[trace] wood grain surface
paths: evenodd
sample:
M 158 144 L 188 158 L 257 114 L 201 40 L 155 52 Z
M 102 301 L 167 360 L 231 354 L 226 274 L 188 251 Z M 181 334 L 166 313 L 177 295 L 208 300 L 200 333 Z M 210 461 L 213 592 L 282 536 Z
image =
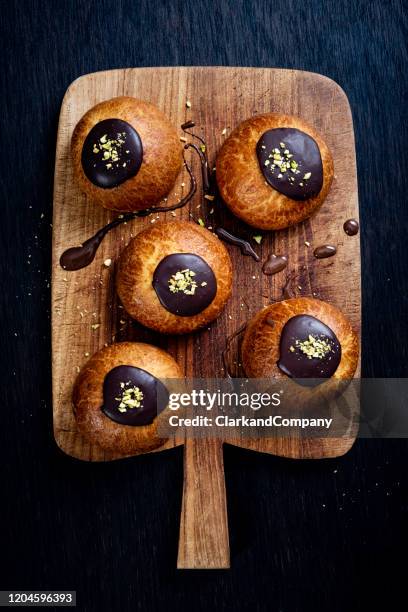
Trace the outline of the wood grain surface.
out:
M 342 227 L 346 219 L 358 216 L 358 206 L 353 126 L 347 97 L 337 84 L 323 76 L 305 72 L 272 69 L 191 67 L 119 70 L 82 76 L 69 87 L 62 105 L 58 133 L 54 193 L 52 291 L 53 386 L 54 430 L 57 443 L 66 453 L 84 460 L 108 460 L 120 457 L 91 444 L 77 432 L 71 405 L 72 384 L 78 371 L 90 355 L 105 344 L 119 340 L 140 339 L 157 342 L 175 357 L 189 377 L 224 377 L 221 357 L 227 338 L 263 306 L 282 298 L 283 286 L 294 295 L 316 296 L 340 307 L 350 319 L 356 330 L 360 332 L 360 260 L 359 237 L 346 237 Z M 112 218 L 111 214 L 88 201 L 74 183 L 70 161 L 70 140 L 74 127 L 84 112 L 98 102 L 119 95 L 140 97 L 159 106 L 176 126 L 191 118 L 195 121 L 197 133 L 205 137 L 212 166 L 215 156 L 226 135 L 242 120 L 257 113 L 278 112 L 300 115 L 321 132 L 333 154 L 335 167 L 334 184 L 323 206 L 311 219 L 288 230 L 265 233 L 258 249 L 261 261 L 257 263 L 234 248 L 230 249 L 234 272 L 233 296 L 219 319 L 203 331 L 183 337 L 160 338 L 132 322 L 118 301 L 114 285 L 115 263 L 124 245 L 142 228 L 161 221 L 158 213 L 126 224 L 108 234 L 91 265 L 77 272 L 66 272 L 59 266 L 59 257 L 66 248 L 81 243 Z M 212 568 L 229 566 L 228 532 L 221 443 L 193 439 L 186 444 L 184 459 L 185 476 L 178 560 L 179 567 Z M 317 458 L 338 456 L 350 449 L 356 434 L 356 427 L 351 435 L 340 439 L 246 439 L 230 442 L 258 451 L 294 458 Z M 179 217 L 194 222 L 201 218 L 210 229 L 221 225 L 249 239 L 260 232 L 247 228 L 222 207 L 204 199 L 200 189 L 189 205 L 176 213 Z M 271 252 L 289 256 L 288 269 L 272 277 L 262 275 L 261 264 Z M 313 255 L 314 248 L 325 243 L 337 245 L 338 255 L 328 260 L 317 260 Z M 183 193 L 182 183 L 189 183 L 184 169 L 168 199 L 175 202 Z M 239 343 L 228 352 L 229 368 L 239 373 Z M 175 446 L 177 441 L 169 440 L 159 451 Z M 114 264 L 106 268 L 103 263 L 108 257 Z M 200 170 L 193 161 L 197 177 Z

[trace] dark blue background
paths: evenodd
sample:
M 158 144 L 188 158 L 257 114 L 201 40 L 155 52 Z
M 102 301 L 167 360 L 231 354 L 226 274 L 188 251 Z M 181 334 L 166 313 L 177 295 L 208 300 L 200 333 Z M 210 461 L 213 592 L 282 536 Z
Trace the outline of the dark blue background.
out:
M 407 326 L 408 308 L 406 139 L 407 135 L 407 18 L 399 1 L 219 1 L 30 1 L 1 2 L 1 169 L 0 219 L 2 290 L 2 448 L 1 561 L 0 588 L 77 589 L 80 610 L 252 610 L 292 612 L 357 609 L 374 609 L 384 595 L 388 599 L 402 587 L 403 569 L 396 556 L 406 550 L 408 444 L 404 441 L 359 441 L 346 457 L 324 462 L 294 462 L 226 447 L 225 456 L 232 557 L 231 571 L 195 572 L 175 571 L 182 478 L 182 450 L 103 465 L 82 464 L 60 454 L 52 440 L 50 386 L 50 259 L 53 169 L 59 104 L 69 83 L 81 74 L 110 68 L 161 65 L 233 65 L 299 68 L 322 73 L 336 80 L 349 96 L 355 123 L 361 216 L 363 292 L 363 371 L 366 376 L 407 376 Z

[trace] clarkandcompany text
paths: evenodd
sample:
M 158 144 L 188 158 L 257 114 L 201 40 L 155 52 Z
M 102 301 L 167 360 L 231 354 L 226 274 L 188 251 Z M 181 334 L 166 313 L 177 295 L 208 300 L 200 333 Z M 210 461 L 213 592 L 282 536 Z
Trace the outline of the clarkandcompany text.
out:
M 217 426 L 218 427 L 282 427 L 299 428 L 303 429 L 308 428 L 322 428 L 329 429 L 333 423 L 333 418 L 287 418 L 280 415 L 270 415 L 264 418 L 247 417 L 243 416 L 236 417 L 232 417 L 225 415 L 219 415 L 214 419 L 211 417 L 200 415 L 190 418 L 180 417 L 177 415 L 171 415 L 168 420 L 170 426 L 175 427 L 189 427 L 196 428 Z

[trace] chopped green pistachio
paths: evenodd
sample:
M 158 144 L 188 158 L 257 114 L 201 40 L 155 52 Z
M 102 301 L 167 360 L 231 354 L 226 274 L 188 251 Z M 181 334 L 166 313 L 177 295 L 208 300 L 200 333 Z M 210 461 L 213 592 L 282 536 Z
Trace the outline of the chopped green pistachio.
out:
M 332 351 L 332 348 L 330 344 L 327 340 L 323 338 L 319 338 L 309 334 L 308 339 L 301 341 L 296 339 L 296 347 L 310 359 L 314 358 L 323 359 L 328 353 Z
M 253 236 L 253 238 L 257 244 L 260 244 L 262 240 L 262 236 L 260 235 L 257 235 Z
M 204 221 L 200 218 L 198 220 L 198 224 L 203 227 L 205 227 L 205 225 Z
M 182 292 L 187 295 L 194 295 L 197 287 L 197 283 L 193 277 L 196 276 L 195 272 L 189 269 L 186 269 L 178 271 L 169 278 L 168 283 L 170 292 L 175 293 Z
M 133 409 L 142 407 L 142 403 L 144 395 L 140 388 L 136 386 L 130 387 L 125 386 L 131 383 L 122 383 L 121 381 L 120 385 L 121 389 L 123 389 L 121 397 L 115 397 L 116 401 L 120 402 L 118 408 L 121 413 L 127 412 L 128 409 Z

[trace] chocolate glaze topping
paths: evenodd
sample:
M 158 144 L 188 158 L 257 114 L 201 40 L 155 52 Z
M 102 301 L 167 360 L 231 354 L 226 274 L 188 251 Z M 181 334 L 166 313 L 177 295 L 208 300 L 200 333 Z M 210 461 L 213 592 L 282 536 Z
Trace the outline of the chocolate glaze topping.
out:
M 90 131 L 84 141 L 81 159 L 84 172 L 88 179 L 97 186 L 103 188 L 114 188 L 137 174 L 142 163 L 143 155 L 143 147 L 139 133 L 128 123 L 118 118 L 110 118 L 97 123 Z
M 249 242 L 239 237 L 233 235 L 229 232 L 223 228 L 216 228 L 215 232 L 219 238 L 232 245 L 240 247 L 242 254 L 251 256 L 255 261 L 259 261 L 259 257 L 252 247 Z
M 331 245 L 322 245 L 320 246 L 315 248 L 314 252 L 314 256 L 319 259 L 326 258 L 334 256 L 337 252 L 337 248 L 335 246 Z
M 217 290 L 217 282 L 213 271 L 206 261 L 197 255 L 189 253 L 174 253 L 163 258 L 155 269 L 153 276 L 153 287 L 163 307 L 174 314 L 181 316 L 193 316 L 203 311 L 214 300 Z
M 103 387 L 103 405 L 101 409 L 106 416 L 119 424 L 133 426 L 139 426 L 151 424 L 155 417 L 167 407 L 169 394 L 167 390 L 161 381 L 143 369 L 126 365 L 116 367 L 109 371 L 105 377 Z M 132 406 L 132 402 L 136 399 L 137 406 Z
M 266 260 L 263 265 L 262 270 L 265 275 L 272 275 L 277 273 L 283 270 L 287 265 L 288 261 L 286 256 L 278 256 L 274 254 L 270 254 Z
M 137 217 L 143 217 L 155 212 L 166 212 L 180 208 L 187 204 L 196 192 L 197 186 L 195 178 L 192 173 L 192 169 L 186 161 L 183 151 L 184 164 L 190 177 L 190 188 L 188 193 L 180 201 L 173 205 L 153 207 L 149 209 L 123 214 L 119 216 L 111 222 L 96 232 L 96 234 L 77 247 L 72 247 L 63 252 L 60 258 L 60 263 L 61 267 L 68 271 L 74 271 L 85 267 L 93 261 L 97 250 L 105 235 L 111 230 L 122 223 L 129 221 Z M 191 145 L 185 145 L 186 150 Z
M 271 187 L 288 197 L 295 200 L 306 200 L 318 195 L 323 185 L 323 166 L 319 148 L 315 140 L 307 134 L 295 128 L 277 128 L 269 130 L 262 135 L 257 144 L 256 149 L 259 165 L 265 179 Z
M 333 331 L 319 319 L 309 315 L 298 315 L 289 319 L 282 330 L 280 344 L 280 357 L 277 365 L 287 376 L 298 379 L 322 379 L 331 377 L 337 369 L 341 359 L 341 346 L 337 337 Z M 300 384 L 308 384 L 304 383 L 300 380 Z M 317 384 L 324 381 L 320 380 Z
M 346 234 L 350 236 L 353 236 L 359 233 L 359 224 L 357 220 L 352 218 L 345 221 L 343 228 Z

